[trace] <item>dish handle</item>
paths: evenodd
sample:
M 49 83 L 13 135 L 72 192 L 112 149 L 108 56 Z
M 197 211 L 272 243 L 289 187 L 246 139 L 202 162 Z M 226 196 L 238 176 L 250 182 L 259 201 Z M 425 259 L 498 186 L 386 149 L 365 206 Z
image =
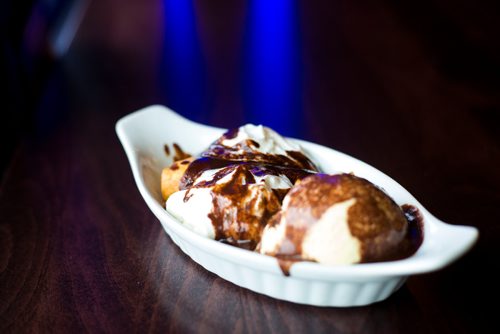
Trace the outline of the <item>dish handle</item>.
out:
M 421 252 L 416 256 L 418 260 L 419 272 L 426 272 L 440 269 L 451 263 L 466 253 L 474 245 L 478 238 L 479 232 L 477 228 L 469 226 L 457 225 L 452 225 L 441 221 L 431 214 L 427 212 L 427 219 L 430 220 L 424 235 L 424 239 L 425 247 L 421 247 Z

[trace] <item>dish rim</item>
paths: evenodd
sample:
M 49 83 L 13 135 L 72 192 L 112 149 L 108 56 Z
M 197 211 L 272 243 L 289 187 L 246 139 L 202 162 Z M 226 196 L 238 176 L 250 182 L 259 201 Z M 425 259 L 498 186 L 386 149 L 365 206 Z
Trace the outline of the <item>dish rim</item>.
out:
M 330 266 L 311 262 L 298 262 L 293 264 L 290 270 L 290 275 L 296 278 L 332 281 L 342 280 L 346 278 L 353 280 L 375 280 L 397 276 L 403 277 L 435 271 L 441 269 L 456 260 L 472 248 L 478 238 L 479 233 L 476 227 L 468 226 L 447 224 L 438 219 L 424 207 L 403 187 L 389 176 L 376 168 L 358 159 L 331 148 L 314 143 L 288 137 L 305 148 L 309 147 L 319 150 L 328 150 L 337 155 L 378 173 L 391 182 L 401 188 L 412 201 L 410 204 L 415 205 L 420 211 L 424 218 L 424 241 L 415 254 L 407 258 L 393 261 Z M 179 222 L 165 210 L 163 206 L 155 199 L 146 186 L 140 164 L 139 149 L 132 139 L 130 131 L 138 126 L 140 128 L 146 118 L 154 118 L 162 114 L 164 118 L 201 130 L 205 130 L 222 133 L 225 129 L 210 126 L 194 122 L 161 105 L 152 105 L 129 114 L 118 120 L 115 129 L 123 146 L 137 186 L 143 198 L 150 209 L 160 221 L 168 235 L 171 229 L 185 241 L 211 252 L 215 256 L 239 265 L 251 266 L 260 270 L 273 273 L 282 273 L 276 258 L 222 243 L 199 235 L 193 232 Z M 427 240 L 441 235 L 441 241 L 453 236 L 459 238 L 459 243 L 448 242 L 450 247 L 436 254 L 428 254 L 430 249 L 422 248 L 430 242 L 436 242 L 440 240 Z

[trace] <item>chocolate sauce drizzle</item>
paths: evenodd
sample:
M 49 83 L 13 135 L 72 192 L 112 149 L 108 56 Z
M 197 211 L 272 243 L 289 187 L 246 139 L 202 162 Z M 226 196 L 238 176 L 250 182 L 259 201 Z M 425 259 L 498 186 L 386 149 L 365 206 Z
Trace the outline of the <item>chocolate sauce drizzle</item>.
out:
M 286 155 L 272 154 L 266 154 L 258 151 L 259 145 L 256 141 L 248 139 L 230 147 L 222 145 L 224 140 L 236 138 L 238 134 L 238 128 L 227 131 L 224 135 L 209 146 L 198 158 L 191 162 L 182 177 L 179 186 L 179 190 L 187 190 L 183 201 L 190 200 L 190 189 L 199 188 L 211 188 L 213 210 L 209 215 L 216 233 L 215 239 L 223 243 L 250 250 L 255 250 L 265 224 L 276 224 L 279 220 L 281 204 L 289 189 L 274 189 L 270 192 L 261 191 L 256 198 L 249 185 L 256 184 L 256 177 L 263 177 L 267 175 L 285 176 L 293 183 L 319 171 L 312 161 L 299 151 L 287 151 Z M 423 241 L 423 217 L 415 206 L 405 204 L 401 208 L 408 223 L 407 234 L 397 254 L 392 254 L 388 260 L 400 259 L 408 257 L 415 253 Z M 291 265 L 299 261 L 310 261 L 302 258 L 295 242 L 290 241 L 287 245 L 282 245 L 282 250 L 287 250 L 275 255 L 284 274 L 289 277 Z M 175 161 L 182 160 L 190 156 L 174 143 Z M 202 173 L 209 170 L 216 170 L 210 179 L 195 183 Z M 226 182 L 218 184 L 219 181 L 231 174 L 231 178 Z M 165 153 L 170 153 L 165 145 Z
M 175 143 L 172 144 L 172 145 L 174 149 L 174 155 L 173 160 L 174 162 L 186 159 L 187 158 L 191 157 L 191 155 L 183 151 L 179 144 Z M 164 144 L 163 149 L 164 147 L 164 152 L 167 157 L 170 156 L 171 153 L 170 148 L 168 144 Z
M 210 188 L 213 201 L 213 208 L 209 216 L 216 232 L 215 239 L 241 248 L 254 250 L 260 240 L 260 235 L 263 228 L 271 217 L 280 210 L 282 201 L 289 189 L 274 189 L 270 190 L 266 187 L 258 187 L 256 177 L 264 177 L 268 175 L 279 176 L 286 176 L 292 184 L 301 179 L 318 171 L 317 167 L 302 152 L 288 151 L 287 155 L 267 154 L 258 151 L 259 143 L 250 139 L 245 140 L 233 146 L 229 147 L 222 144 L 224 140 L 236 138 L 238 134 L 238 128 L 226 132 L 223 136 L 213 143 L 196 159 L 189 164 L 180 181 L 179 190 L 187 190 L 183 201 L 187 201 L 192 197 L 191 190 L 198 188 Z M 197 181 L 204 172 L 210 170 L 215 171 L 209 180 Z M 222 179 L 231 174 L 230 180 L 223 183 L 217 183 Z
M 419 248 L 422 244 L 424 239 L 424 222 L 423 217 L 418 208 L 409 204 L 405 204 L 401 207 L 408 222 L 408 230 L 407 235 L 405 239 L 406 244 L 406 252 L 401 252 L 400 258 L 405 258 L 410 256 L 414 254 Z
M 397 253 L 393 254 L 384 261 L 400 260 L 412 256 L 419 248 L 423 242 L 424 236 L 424 232 L 423 225 L 424 227 L 423 217 L 420 212 L 415 206 L 409 204 L 405 204 L 401 206 L 401 208 L 408 223 L 407 229 L 407 233 L 399 248 Z M 293 264 L 297 262 L 310 261 L 310 260 L 302 258 L 297 251 L 294 244 L 292 243 L 287 246 L 294 248 L 287 251 L 288 254 L 279 254 L 273 255 L 277 258 L 280 268 L 285 276 L 290 276 L 290 270 Z
M 227 132 L 208 147 L 209 148 L 200 155 L 203 157 L 207 157 L 231 161 L 253 162 L 267 165 L 271 165 L 312 171 L 318 171 L 318 169 L 312 161 L 300 151 L 286 151 L 286 155 L 280 154 L 270 154 L 257 151 L 260 145 L 256 141 L 249 139 L 240 142 L 230 147 L 223 144 L 225 140 L 236 138 L 238 134 L 238 127 Z
M 261 177 L 268 175 L 272 175 L 276 176 L 285 175 L 293 184 L 298 180 L 315 173 L 314 171 L 310 170 L 283 167 L 278 165 L 270 164 L 263 164 L 258 162 L 248 161 L 235 161 L 209 157 L 202 157 L 191 162 L 184 174 L 180 182 L 179 188 L 180 190 L 192 188 L 194 183 L 200 176 L 204 172 L 208 170 L 221 169 L 213 176 L 212 180 L 199 182 L 195 187 L 209 187 L 214 185 L 222 178 L 239 166 L 249 170 L 253 175 Z

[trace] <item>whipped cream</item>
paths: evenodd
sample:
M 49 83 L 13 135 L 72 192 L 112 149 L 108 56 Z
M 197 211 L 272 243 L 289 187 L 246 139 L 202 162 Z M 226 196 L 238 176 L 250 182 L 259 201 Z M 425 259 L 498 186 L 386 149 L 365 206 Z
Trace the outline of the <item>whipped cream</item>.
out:
M 214 223 L 210 217 L 214 212 L 214 196 L 225 196 L 214 192 L 215 187 L 225 185 L 232 181 L 235 176 L 237 168 L 220 179 L 213 182 L 217 174 L 225 169 L 223 168 L 204 171 L 196 180 L 191 188 L 173 193 L 166 201 L 166 210 L 187 227 L 198 234 L 208 238 L 215 239 L 216 235 L 216 231 Z M 261 175 L 252 173 L 252 181 L 246 178 L 241 181 L 241 185 L 245 186 L 245 196 L 241 198 L 241 203 L 234 203 L 242 210 L 246 210 L 251 216 L 252 214 L 258 218 L 265 213 L 263 209 L 264 205 L 262 202 L 271 194 L 274 189 L 278 190 L 289 189 L 294 184 L 284 175 Z M 211 184 L 206 188 L 199 185 L 203 183 Z
M 170 196 L 166 203 L 166 209 L 184 225 L 200 235 L 250 249 L 254 249 L 260 240 L 261 233 L 267 222 L 281 207 L 281 200 L 296 181 L 313 173 L 317 170 L 314 164 L 302 151 L 299 145 L 287 140 L 270 128 L 248 124 L 239 128 L 228 131 L 211 144 L 199 157 L 191 162 L 183 174 L 179 182 L 179 191 Z
M 204 188 L 198 188 L 192 190 L 188 201 L 184 201 L 187 190 L 183 190 L 173 193 L 166 202 L 166 210 L 184 225 L 194 232 L 200 235 L 211 239 L 215 239 L 215 231 L 212 222 L 208 216 L 212 209 L 212 197 L 210 189 Z
M 255 150 L 263 154 L 284 155 L 288 155 L 287 151 L 301 151 L 300 146 L 292 142 L 287 140 L 270 128 L 260 125 L 246 124 L 238 129 L 238 133 L 236 137 L 232 138 L 225 138 L 221 141 L 221 145 L 228 147 L 236 147 L 238 144 L 245 143 L 249 140 L 253 141 Z M 245 153 L 242 150 L 241 153 Z
M 355 204 L 356 199 L 350 199 L 345 201 L 337 203 L 329 207 L 315 223 L 309 227 L 301 239 L 300 244 L 298 248 L 302 250 L 299 256 L 304 260 L 309 260 L 330 265 L 351 264 L 360 262 L 361 256 L 361 242 L 351 234 L 348 224 L 348 211 L 351 206 Z M 259 251 L 263 254 L 275 254 L 281 252 L 287 253 L 295 250 L 286 248 L 296 248 L 296 245 L 291 244 L 286 235 L 288 222 L 287 221 L 286 215 L 282 215 L 277 225 L 267 225 L 263 232 Z M 288 210 L 288 197 L 286 197 L 283 206 L 282 210 Z
M 354 237 L 350 231 L 348 223 L 348 211 L 351 206 L 355 204 L 356 199 L 350 199 L 345 201 L 335 204 L 325 211 L 321 217 L 306 233 L 302 242 L 302 257 L 306 259 L 329 265 L 351 264 L 360 262 L 361 258 L 361 243 L 358 239 Z

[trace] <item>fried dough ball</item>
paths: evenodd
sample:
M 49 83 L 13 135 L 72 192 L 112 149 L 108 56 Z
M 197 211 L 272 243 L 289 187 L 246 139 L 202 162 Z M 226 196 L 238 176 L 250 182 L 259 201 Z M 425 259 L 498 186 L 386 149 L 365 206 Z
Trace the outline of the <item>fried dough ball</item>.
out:
M 162 170 L 161 179 L 161 191 L 163 199 L 165 200 L 173 193 L 179 190 L 180 181 L 185 172 L 189 165 L 194 159 L 192 156 L 183 160 L 176 161 L 170 166 Z

